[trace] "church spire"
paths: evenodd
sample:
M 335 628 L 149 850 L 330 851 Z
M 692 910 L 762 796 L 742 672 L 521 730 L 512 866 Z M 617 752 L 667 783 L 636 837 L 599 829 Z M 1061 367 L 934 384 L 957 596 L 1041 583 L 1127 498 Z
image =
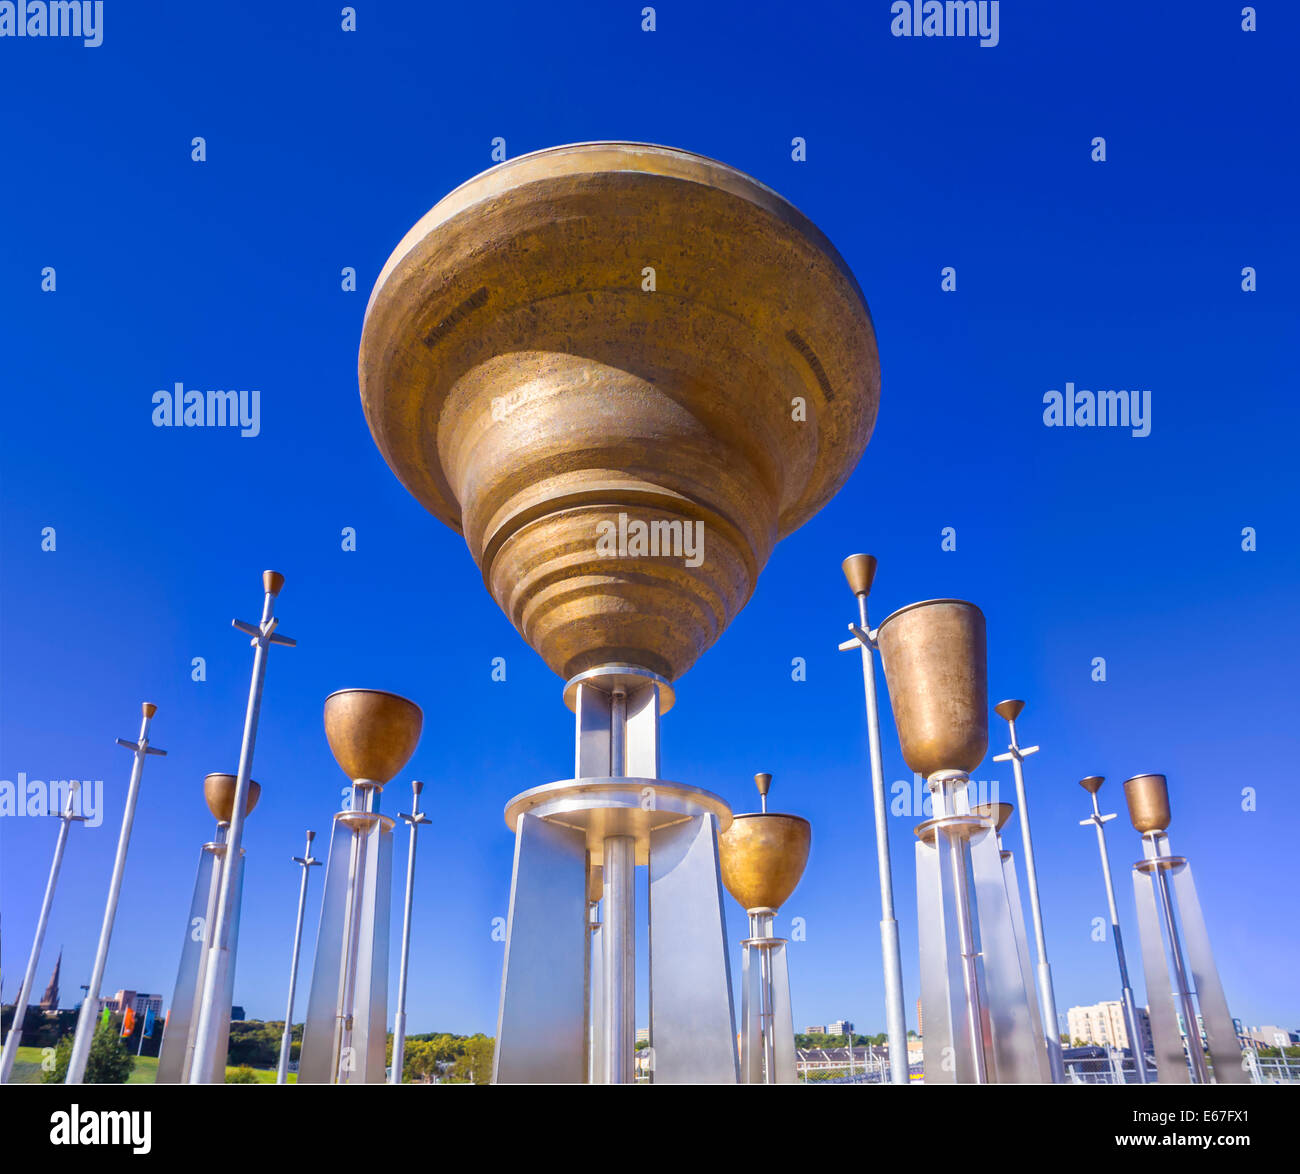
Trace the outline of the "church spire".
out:
M 59 998 L 59 982 L 62 954 L 61 948 L 49 983 L 45 991 L 44 996 L 39 1005 L 43 1011 L 58 1010 Z

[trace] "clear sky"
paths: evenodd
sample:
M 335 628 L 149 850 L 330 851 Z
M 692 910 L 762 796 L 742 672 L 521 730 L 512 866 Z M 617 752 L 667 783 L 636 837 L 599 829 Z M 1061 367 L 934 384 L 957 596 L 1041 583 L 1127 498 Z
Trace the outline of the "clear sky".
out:
M 494 1031 L 512 846 L 501 808 L 514 792 L 568 775 L 572 730 L 560 685 L 491 602 L 462 540 L 428 516 L 395 480 L 370 440 L 356 389 L 356 352 L 368 288 L 404 232 L 446 192 L 489 165 L 493 137 L 513 156 L 558 143 L 609 138 L 675 144 L 734 164 L 792 200 L 827 233 L 856 274 L 874 313 L 882 364 L 881 414 L 865 459 L 832 505 L 776 549 L 750 605 L 679 686 L 663 731 L 663 773 L 753 809 L 752 773 L 774 773 L 773 806 L 807 815 L 815 828 L 810 868 L 777 925 L 804 917 L 808 939 L 790 948 L 796 1026 L 842 1017 L 883 1031 L 875 861 L 858 659 L 835 649 L 855 611 L 838 566 L 855 549 L 880 557 L 872 618 L 919 598 L 971 598 L 988 615 L 990 695 L 1026 697 L 1022 739 L 1043 747 L 1026 765 L 1058 1008 L 1119 996 L 1111 944 L 1091 937 L 1106 904 L 1081 775 L 1104 773 L 1103 809 L 1124 811 L 1119 781 L 1141 771 L 1168 773 L 1173 803 L 1172 846 L 1192 859 L 1231 1011 L 1248 1022 L 1300 1027 L 1295 905 L 1297 582 L 1297 133 L 1294 67 L 1300 9 L 1264 3 L 1258 33 L 1241 31 L 1239 3 L 1000 5 L 1000 41 L 891 37 L 889 4 L 659 3 L 655 33 L 641 32 L 641 3 L 357 4 L 357 32 L 341 32 L 338 3 L 192 5 L 106 1 L 103 44 L 0 38 L 0 314 L 3 508 L 0 512 L 0 777 L 104 779 L 103 825 L 73 830 L 36 987 L 38 998 L 61 944 L 65 1005 L 89 976 L 121 811 L 140 701 L 159 704 L 153 737 L 170 755 L 148 763 L 105 984 L 171 994 L 200 844 L 212 834 L 200 779 L 235 766 L 252 653 L 229 619 L 257 619 L 264 567 L 288 576 L 278 610 L 298 649 L 272 651 L 254 775 L 266 788 L 246 831 L 247 879 L 235 998 L 253 1017 L 281 1017 L 304 830 L 325 831 L 344 782 L 321 731 L 322 699 L 340 686 L 392 688 L 424 706 L 424 740 L 384 807 L 406 809 L 409 777 L 423 777 L 433 822 L 420 841 L 409 1030 Z M 12 1000 L 25 961 L 56 830 L 53 820 L 0 819 L 4 995 Z M 261 390 L 261 434 L 152 426 L 153 394 L 175 385 Z M 1043 395 L 1065 386 L 1150 389 L 1151 432 L 1043 426 Z M 910 1027 L 918 990 L 912 826 L 912 814 L 890 820 Z M 1140 975 L 1129 867 L 1140 842 L 1123 816 L 1109 825 L 1123 925 Z M 980 777 L 1012 790 L 999 722 Z M 886 710 L 886 778 L 910 780 Z M 303 972 L 309 971 L 322 881 L 314 874 Z M 743 936 L 743 912 L 729 903 L 728 934 Z M 356 267 L 358 291 L 340 289 L 342 267 Z M 1242 291 L 1242 267 L 1256 267 L 1258 291 Z

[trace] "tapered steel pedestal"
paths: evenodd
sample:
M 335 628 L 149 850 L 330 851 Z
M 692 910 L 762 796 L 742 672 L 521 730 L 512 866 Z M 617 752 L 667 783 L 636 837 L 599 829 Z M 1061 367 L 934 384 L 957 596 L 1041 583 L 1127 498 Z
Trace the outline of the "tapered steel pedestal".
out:
M 925 1009 L 924 1057 L 926 1083 L 1035 1083 L 1051 1080 L 1041 1027 L 1032 998 L 1022 923 L 1018 931 L 993 819 L 973 815 L 967 793 L 968 776 L 962 771 L 938 771 L 929 777 L 935 816 L 917 827 L 917 899 L 921 964 L 922 1003 Z
M 377 813 L 379 786 L 361 779 L 353 787 L 352 809 L 334 816 L 314 965 L 300 1055 L 298 1083 L 384 1083 L 386 1067 L 387 987 L 392 853 L 394 818 Z
M 1214 959 L 1191 870 L 1185 858 L 1170 854 L 1167 833 L 1154 830 L 1143 835 L 1144 858 L 1132 867 L 1152 1038 L 1160 1083 L 1250 1083 Z M 1180 1015 L 1186 1029 L 1186 1053 L 1177 1020 Z M 1205 1033 L 1206 1047 L 1202 1049 L 1197 1007 Z M 1170 962 L 1173 970 L 1173 988 L 1170 981 Z
M 796 1082 L 796 1061 L 786 941 L 773 935 L 774 909 L 760 907 L 748 910 L 750 937 L 742 942 L 743 958 L 740 1079 L 743 1084 L 792 1084 Z
M 217 908 L 228 851 L 226 840 L 229 824 L 219 821 L 213 840 L 202 846 L 177 977 L 159 1056 L 156 1084 L 189 1083 L 192 1079 L 198 1023 L 197 1009 L 209 964 L 212 960 Z M 224 1083 L 233 996 L 234 969 L 226 967 L 214 1007 L 217 1035 L 213 1061 L 195 1083 Z M 237 951 L 243 880 L 243 850 L 233 882 L 233 897 L 228 944 L 232 954 Z
M 1104 781 L 1104 776 L 1088 776 L 1081 780 L 1081 785 L 1090 793 L 1093 813 L 1086 819 L 1080 821 L 1080 826 L 1095 826 L 1111 924 L 1111 931 L 1117 959 L 1126 1027 L 1135 1063 L 1135 1070 L 1139 1084 L 1148 1083 L 1145 1043 L 1137 1016 L 1136 1005 L 1129 977 L 1125 949 L 1120 925 L 1105 835 L 1105 823 L 1115 818 L 1115 814 L 1101 814 L 1097 794 Z
M 1007 753 L 994 756 L 994 762 L 1012 761 L 1016 790 L 1032 921 L 1038 960 L 1037 971 L 1038 993 L 1042 1009 L 1043 1035 L 1047 1049 L 1051 1078 L 1056 1084 L 1065 1080 L 1063 1056 L 1050 963 L 1048 958 L 1028 809 L 1023 767 L 1023 759 L 1040 750 L 1039 746 L 1021 747 L 1018 742 L 1016 720 L 1024 707 L 1024 701 L 1013 699 L 1000 702 L 994 710 L 1009 723 L 1010 743 Z
M 1008 907 L 1010 911 L 1021 975 L 1032 1020 L 1039 1028 L 1037 1034 L 1042 1060 L 1040 1067 L 1043 1080 L 1054 1079 L 1051 1063 L 1051 1053 L 1044 1040 L 1040 1010 L 1035 990 L 1034 971 L 1029 951 L 1028 940 L 1014 854 L 1004 847 L 1002 831 L 1015 809 L 1010 803 L 991 803 L 978 805 L 972 809 L 974 814 L 986 818 L 992 818 L 1001 860 Z
M 636 985 L 634 871 L 639 864 L 650 868 L 650 1026 L 655 1083 L 734 1083 L 737 1079 L 734 1020 L 716 835 L 731 823 L 731 810 L 720 797 L 698 788 L 659 779 L 658 716 L 673 704 L 671 686 L 653 673 L 631 666 L 610 664 L 571 679 L 564 696 L 576 715 L 576 778 L 528 789 L 508 802 L 505 815 L 516 842 L 493 1078 L 496 1083 L 628 1083 L 634 1080 Z M 599 928 L 593 930 L 592 910 L 599 899 Z
M 1165 775 L 1147 773 L 1125 780 L 1124 789 L 1131 822 L 1142 837 L 1144 858 L 1134 865 L 1133 877 L 1152 1038 L 1160 1083 L 1249 1083 L 1240 1048 L 1217 971 L 1188 861 L 1170 853 L 1167 830 L 1172 818 Z M 1186 1058 L 1177 1022 L 1180 1015 L 1186 1028 Z M 1203 1050 L 1197 1016 L 1198 1003 L 1207 1046 Z M 1173 987 L 1170 983 L 1170 963 L 1173 969 Z

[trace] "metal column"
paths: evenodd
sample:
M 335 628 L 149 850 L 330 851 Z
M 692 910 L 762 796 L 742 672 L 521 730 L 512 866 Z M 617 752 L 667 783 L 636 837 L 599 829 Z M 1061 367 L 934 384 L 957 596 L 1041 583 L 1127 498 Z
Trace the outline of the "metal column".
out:
M 49 874 L 39 914 L 32 948 L 14 1009 L 10 1030 L 0 1057 L 0 1084 L 7 1083 L 11 1074 L 22 1035 L 22 1030 L 48 923 L 71 822 L 83 822 L 86 816 L 73 814 L 79 784 L 74 780 L 70 785 L 64 811 L 58 816 L 60 824 Z
M 66 1076 L 66 1084 L 79 1084 L 83 1082 L 98 1015 L 98 1002 L 119 899 L 145 759 L 149 755 L 165 756 L 167 752 L 150 746 L 148 738 L 150 724 L 157 707 L 151 703 L 143 703 L 140 731 L 136 743 L 117 738 L 117 744 L 133 751 L 134 759 L 105 910 L 90 982 L 82 1002 Z

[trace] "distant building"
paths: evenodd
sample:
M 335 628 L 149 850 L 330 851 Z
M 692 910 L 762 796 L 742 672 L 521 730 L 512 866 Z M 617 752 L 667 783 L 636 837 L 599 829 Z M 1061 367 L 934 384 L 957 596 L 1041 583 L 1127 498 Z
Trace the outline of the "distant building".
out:
M 830 1023 L 827 1027 L 826 1035 L 844 1035 L 854 1032 L 855 1026 L 852 1021 L 842 1020 Z
M 1247 1039 L 1257 1045 L 1267 1047 L 1291 1046 L 1296 1040 L 1295 1034 L 1276 1025 L 1261 1025 L 1246 1028 L 1243 1033 Z
M 805 1034 L 812 1035 L 823 1035 L 827 1034 L 827 1030 L 826 1025 L 813 1025 L 805 1028 Z
M 650 1029 L 648 1027 L 636 1029 L 635 1038 L 635 1043 L 649 1043 L 650 1037 Z
M 43 997 L 38 1006 L 42 1011 L 54 1011 L 58 1009 L 60 999 L 59 982 L 61 967 L 62 950 L 60 950 L 56 963 Z
M 155 1017 L 161 1017 L 162 1011 L 163 997 L 158 994 L 141 993 L 133 990 L 119 990 L 113 997 L 101 997 L 98 1001 L 98 1009 L 101 1013 L 107 1007 L 113 1014 L 123 1014 L 128 1007 L 132 1009 L 137 1019 L 141 1018 L 149 1008 L 153 1009 Z
M 1123 1006 L 1119 1000 L 1112 1000 L 1089 1006 L 1077 1006 L 1069 1009 L 1067 1018 L 1070 1041 L 1078 1040 L 1084 1044 L 1125 1049 L 1131 1048 Z M 1137 1007 L 1136 1014 L 1140 1036 L 1139 1047 L 1143 1052 L 1151 1050 L 1149 1017 L 1145 1008 Z

